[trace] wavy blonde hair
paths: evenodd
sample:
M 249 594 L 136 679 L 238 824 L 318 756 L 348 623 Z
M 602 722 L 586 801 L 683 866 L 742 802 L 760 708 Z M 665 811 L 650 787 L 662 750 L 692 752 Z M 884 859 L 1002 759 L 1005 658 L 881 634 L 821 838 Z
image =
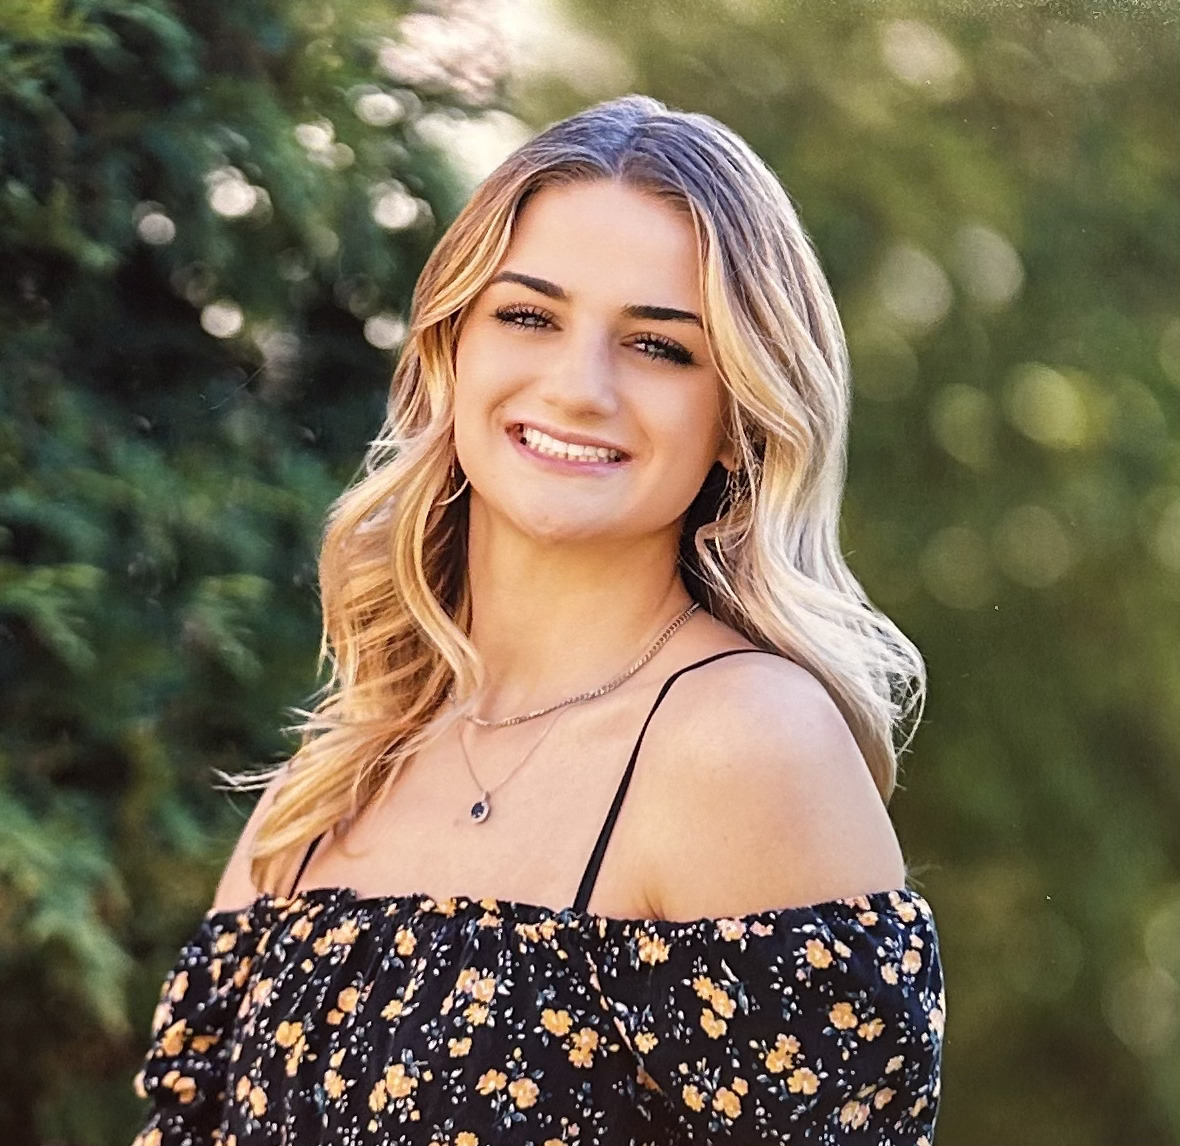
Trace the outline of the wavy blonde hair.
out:
M 312 711 L 298 710 L 301 745 L 287 764 L 237 779 L 235 787 L 259 786 L 287 770 L 254 841 L 250 871 L 257 888 L 274 887 L 312 836 L 343 828 L 388 788 L 401 766 L 426 744 L 449 690 L 469 699 L 482 682 L 482 668 L 468 636 L 471 606 L 466 567 L 467 494 L 463 493 L 452 438 L 455 343 L 463 315 L 503 260 L 523 204 L 542 187 L 579 181 L 616 180 L 689 212 L 700 245 L 705 334 L 726 388 L 726 423 L 740 462 L 732 475 L 716 464 L 687 513 L 680 548 L 685 586 L 712 614 L 761 648 L 791 657 L 821 680 L 846 718 L 885 802 L 895 787 L 898 760 L 920 722 L 926 686 L 924 659 L 910 640 L 871 603 L 841 555 L 837 533 L 845 479 L 851 388 L 845 337 L 830 289 L 794 207 L 774 174 L 736 134 L 708 116 L 674 111 L 652 98 L 632 96 L 603 103 L 548 128 L 514 152 L 481 185 L 434 249 L 415 288 L 407 338 L 393 377 L 386 420 L 368 450 L 361 474 L 329 511 L 320 561 L 323 632 L 319 661 L 332 669 Z M 910 736 L 896 748 L 893 733 L 917 709 Z

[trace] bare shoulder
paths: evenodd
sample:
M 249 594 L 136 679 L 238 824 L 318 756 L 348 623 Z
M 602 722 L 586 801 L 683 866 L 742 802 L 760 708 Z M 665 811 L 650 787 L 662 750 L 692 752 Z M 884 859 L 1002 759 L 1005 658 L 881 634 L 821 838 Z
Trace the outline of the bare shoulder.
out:
M 224 870 L 215 895 L 212 910 L 219 911 L 239 910 L 258 897 L 259 891 L 255 888 L 250 871 L 253 841 L 288 774 L 284 771 L 273 777 L 263 791 L 242 830 Z
M 901 887 L 905 881 L 905 865 L 892 823 L 847 721 L 823 684 L 809 671 L 785 657 L 750 652 L 704 665 L 678 679 L 666 698 L 652 758 L 651 783 L 644 786 L 645 805 L 650 811 L 649 900 L 664 918 L 675 919 L 738 915 L 761 910 L 818 903 L 837 898 Z

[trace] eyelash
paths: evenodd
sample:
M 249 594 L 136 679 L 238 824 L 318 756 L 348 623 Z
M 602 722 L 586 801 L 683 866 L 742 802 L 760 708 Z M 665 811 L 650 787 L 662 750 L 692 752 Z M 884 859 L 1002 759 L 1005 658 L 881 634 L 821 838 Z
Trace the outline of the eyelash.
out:
M 525 330 L 537 330 L 542 328 L 542 323 L 552 323 L 555 317 L 549 312 L 536 306 L 515 305 L 500 308 L 494 311 L 494 317 L 503 324 Z M 640 335 L 636 343 L 647 343 L 652 348 L 639 350 L 643 355 L 653 360 L 670 362 L 677 365 L 691 365 L 695 361 L 692 353 L 678 343 L 655 334 Z M 541 320 L 537 323 L 516 321 L 523 318 Z

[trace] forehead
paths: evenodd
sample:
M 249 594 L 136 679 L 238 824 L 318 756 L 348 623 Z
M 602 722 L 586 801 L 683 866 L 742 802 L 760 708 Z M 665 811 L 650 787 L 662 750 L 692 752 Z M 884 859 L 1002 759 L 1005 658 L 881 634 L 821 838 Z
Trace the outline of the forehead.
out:
M 604 180 L 546 187 L 529 199 L 520 214 L 501 268 L 545 278 L 561 286 L 577 300 L 675 306 L 700 312 L 700 260 L 694 227 L 687 211 L 619 182 Z

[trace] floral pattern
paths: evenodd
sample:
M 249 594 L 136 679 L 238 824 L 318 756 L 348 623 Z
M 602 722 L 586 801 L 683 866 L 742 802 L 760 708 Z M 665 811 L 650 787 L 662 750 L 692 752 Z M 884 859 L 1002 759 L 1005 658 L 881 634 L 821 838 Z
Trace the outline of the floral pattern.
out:
M 207 914 L 163 984 L 152 1026 L 152 1045 L 134 1085 L 151 1110 L 134 1146 L 260 1146 L 264 1143 L 441 1146 L 733 1143 L 867 1143 L 876 1146 L 931 1146 L 938 1102 L 945 1002 L 936 931 L 928 903 L 909 888 L 732 918 L 677 922 L 617 919 L 505 901 L 409 896 L 362 898 L 348 888 L 312 888 L 291 898 L 263 895 L 242 911 Z

